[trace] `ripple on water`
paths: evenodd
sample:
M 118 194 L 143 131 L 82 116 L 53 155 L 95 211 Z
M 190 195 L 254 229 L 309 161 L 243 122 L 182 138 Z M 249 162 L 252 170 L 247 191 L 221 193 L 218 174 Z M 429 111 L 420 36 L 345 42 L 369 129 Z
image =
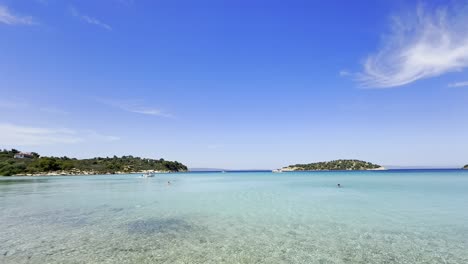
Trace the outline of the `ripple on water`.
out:
M 194 229 L 193 226 L 186 221 L 182 219 L 176 218 L 165 218 L 161 219 L 155 218 L 151 218 L 149 219 L 132 221 L 127 224 L 127 229 L 129 234 L 146 235 L 168 233 L 172 233 L 189 232 Z

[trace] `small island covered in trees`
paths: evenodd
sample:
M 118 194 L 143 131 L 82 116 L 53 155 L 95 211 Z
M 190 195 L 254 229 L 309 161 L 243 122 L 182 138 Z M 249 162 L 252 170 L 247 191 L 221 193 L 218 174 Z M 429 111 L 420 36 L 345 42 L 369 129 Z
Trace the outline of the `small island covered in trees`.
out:
M 0 150 L 0 176 L 23 175 L 85 175 L 108 174 L 135 173 L 158 172 L 182 172 L 187 171 L 187 167 L 176 161 L 167 161 L 163 159 L 154 159 L 142 158 L 130 156 L 114 157 L 82 159 L 63 157 L 42 157 L 36 152 L 26 153 L 13 149 L 11 150 Z
M 468 169 L 468 164 L 464 166 L 463 169 Z
M 359 160 L 341 159 L 340 160 L 336 160 L 325 162 L 319 162 L 307 164 L 301 164 L 291 165 L 283 168 L 278 171 L 313 171 L 336 170 L 382 170 L 386 169 L 382 166 L 368 162 Z

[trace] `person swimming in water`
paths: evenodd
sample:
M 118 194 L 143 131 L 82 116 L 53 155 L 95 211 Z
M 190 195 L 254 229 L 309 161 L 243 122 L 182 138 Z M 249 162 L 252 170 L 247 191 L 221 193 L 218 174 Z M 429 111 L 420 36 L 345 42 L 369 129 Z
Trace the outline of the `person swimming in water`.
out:
M 172 184 L 171 183 L 169 180 L 167 183 L 168 186 Z
M 339 188 L 341 188 L 341 184 L 338 183 L 337 186 Z

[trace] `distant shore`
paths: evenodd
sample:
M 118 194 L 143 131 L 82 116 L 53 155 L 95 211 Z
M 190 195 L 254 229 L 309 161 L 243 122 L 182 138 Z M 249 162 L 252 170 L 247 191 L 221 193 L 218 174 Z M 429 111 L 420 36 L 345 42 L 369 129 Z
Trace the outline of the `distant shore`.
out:
M 349 170 L 349 171 L 372 170 L 386 170 L 386 168 L 380 165 L 365 161 L 353 159 L 339 159 L 341 160 L 336 160 L 321 162 L 317 162 L 305 164 L 300 164 L 290 165 L 274 171 L 275 172 L 301 171 L 330 171 L 341 170 L 345 171 Z
M 304 170 L 299 167 L 286 167 L 277 170 L 273 170 L 273 172 L 296 172 L 305 171 L 303 172 L 312 171 L 310 172 L 317 171 L 339 171 L 341 170 L 322 169 L 308 170 Z M 382 166 L 377 168 L 361 169 L 357 170 L 353 169 L 346 169 L 340 171 L 379 171 L 388 170 L 388 169 Z
M 164 174 L 173 173 L 175 172 L 167 171 L 146 170 L 142 171 L 129 171 L 107 172 L 105 173 L 93 171 L 80 171 L 75 170 L 71 171 L 60 171 L 46 172 L 30 174 L 16 174 L 12 176 L 79 176 L 106 175 L 115 175 L 136 174 L 144 174 L 148 173 L 157 174 Z
M 115 174 L 157 173 L 176 172 L 181 172 L 189 170 L 186 165 L 176 161 L 168 161 L 161 158 L 157 159 L 136 157 L 129 155 L 127 156 L 99 157 L 84 159 L 71 158 L 67 157 L 45 157 L 35 152 L 24 152 L 14 149 L 8 150 L 4 149 L 0 151 L 0 175 L 5 176 L 54 176 L 77 175 L 92 175 Z

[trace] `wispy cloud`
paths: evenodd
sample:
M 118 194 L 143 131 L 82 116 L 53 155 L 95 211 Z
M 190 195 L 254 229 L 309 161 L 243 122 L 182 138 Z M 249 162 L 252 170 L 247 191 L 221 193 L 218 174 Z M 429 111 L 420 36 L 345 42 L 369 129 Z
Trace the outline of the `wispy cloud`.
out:
M 0 144 L 7 146 L 35 146 L 39 145 L 62 144 L 67 144 L 78 143 L 84 140 L 73 131 L 68 129 L 55 129 L 36 127 L 24 126 L 12 124 L 6 124 L 0 124 Z
M 339 72 L 339 76 L 343 77 L 348 76 L 352 75 L 351 74 L 349 71 L 345 70 L 340 70 Z
M 367 57 L 364 63 L 364 69 L 357 80 L 365 87 L 385 88 L 405 85 L 421 79 L 438 76 L 449 72 L 460 71 L 468 66 L 468 6 L 447 6 L 430 9 L 421 5 L 415 11 L 407 16 L 394 16 L 392 20 L 391 32 L 383 38 L 383 45 L 379 51 Z
M 451 83 L 447 86 L 452 87 L 467 87 L 468 85 L 468 81 L 463 81 L 465 82 L 459 82 Z
M 81 131 L 77 131 L 65 128 L 51 128 L 28 126 L 6 123 L 0 123 L 0 145 L 9 147 L 16 146 L 36 146 L 60 144 L 74 144 L 89 141 L 111 141 L 118 140 L 118 137 L 109 136 L 105 136 L 90 130 Z
M 87 16 L 89 15 L 82 14 L 75 8 L 74 7 L 70 7 L 70 11 L 73 16 L 77 18 L 86 23 L 100 27 L 107 30 L 112 31 L 112 27 L 109 25 L 93 17 Z
M 0 4 L 0 23 L 3 23 L 9 25 L 31 25 L 36 24 L 31 16 L 23 16 L 14 14 L 10 11 L 8 7 Z
M 121 101 L 105 99 L 98 99 L 96 100 L 104 104 L 115 107 L 128 112 L 147 115 L 163 117 L 172 117 L 174 116 L 170 114 L 165 112 L 160 109 L 153 107 L 144 105 L 143 102 L 139 101 Z
M 173 116 L 169 114 L 162 111 L 158 109 L 145 107 L 138 106 L 134 106 L 134 107 L 125 108 L 121 108 L 123 109 L 130 112 L 148 115 L 158 116 L 165 117 L 171 117 Z
M 0 99 L 0 108 L 11 110 L 15 110 L 23 111 L 21 110 L 30 111 L 39 111 L 44 113 L 53 114 L 58 114 L 62 115 L 69 114 L 69 112 L 52 105 L 47 106 L 43 106 L 32 104 L 30 102 L 19 99 L 13 98 L 14 99 L 9 98 L 11 99 L 5 100 Z

